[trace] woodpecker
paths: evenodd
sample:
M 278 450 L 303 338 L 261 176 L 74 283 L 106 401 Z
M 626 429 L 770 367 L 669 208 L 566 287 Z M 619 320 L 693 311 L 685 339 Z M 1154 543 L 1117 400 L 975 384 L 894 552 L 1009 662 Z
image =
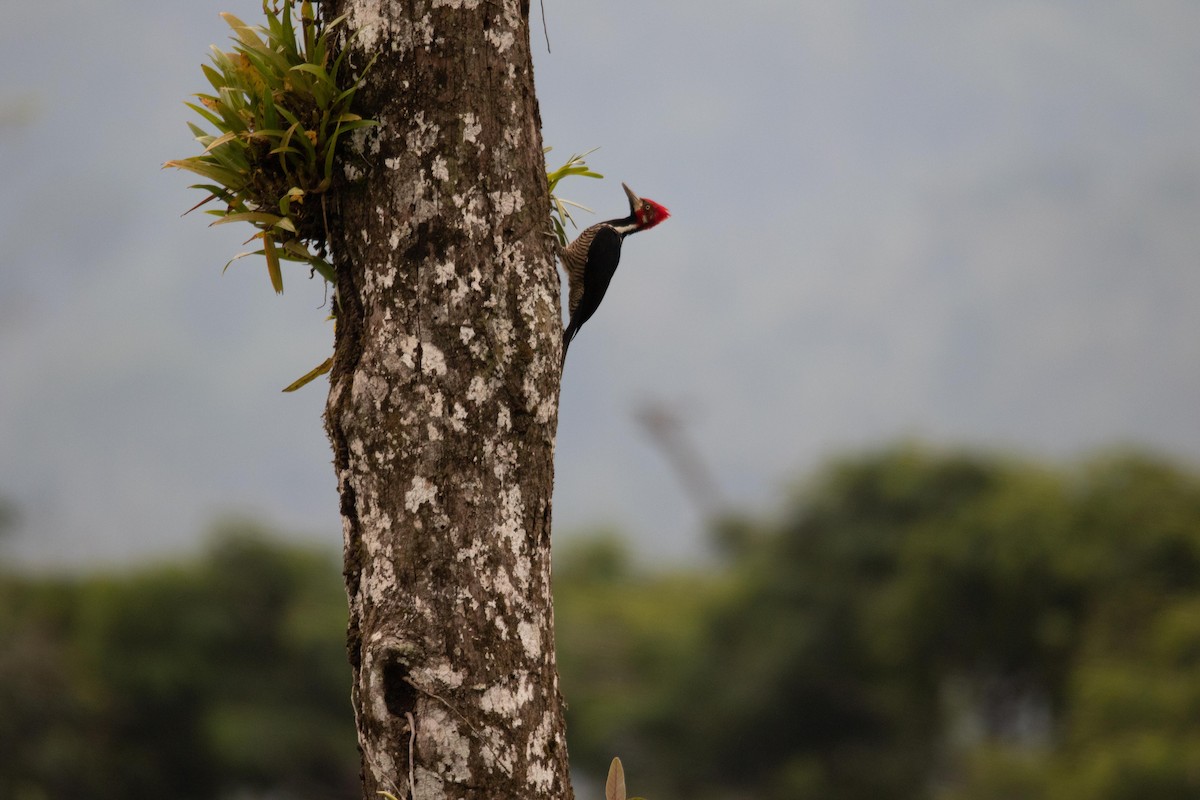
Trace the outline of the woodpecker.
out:
M 630 234 L 652 228 L 671 216 L 667 209 L 653 200 L 638 197 L 626 184 L 621 183 L 630 203 L 630 213 L 627 217 L 598 223 L 587 228 L 562 252 L 561 257 L 568 279 L 569 292 L 568 305 L 570 317 L 563 334 L 562 361 L 564 365 L 569 344 L 581 327 L 597 311 L 619 262 L 622 242 Z

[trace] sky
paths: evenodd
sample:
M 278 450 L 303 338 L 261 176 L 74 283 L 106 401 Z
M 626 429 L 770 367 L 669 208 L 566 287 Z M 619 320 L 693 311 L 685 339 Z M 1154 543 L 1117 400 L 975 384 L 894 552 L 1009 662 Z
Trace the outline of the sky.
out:
M 607 180 L 564 182 L 561 193 L 596 210 L 583 224 L 626 213 L 621 181 L 672 209 L 668 223 L 630 239 L 603 307 L 573 343 L 561 398 L 554 519 L 559 538 L 607 527 L 626 534 L 644 558 L 674 563 L 702 556 L 706 518 L 634 414 L 649 403 L 670 410 L 728 507 L 769 514 L 796 483 L 831 457 L 910 439 L 1063 460 L 1118 446 L 1146 447 L 1188 464 L 1200 464 L 1200 5 L 1191 0 L 793 1 L 545 2 L 548 53 L 534 3 L 535 76 L 550 161 L 598 146 L 588 160 Z M 255 19 L 258 1 L 8 0 L 0 46 L 0 496 L 17 507 L 19 522 L 0 554 L 30 565 L 85 567 L 164 558 L 198 549 L 216 519 L 248 515 L 308 541 L 340 542 L 335 483 L 321 420 L 326 383 L 287 395 L 278 390 L 325 358 L 332 344 L 321 283 L 290 274 L 280 299 L 251 258 L 221 271 L 249 233 L 179 215 L 201 198 L 161 162 L 195 153 L 183 100 L 204 88 L 200 67 L 210 44 L 227 41 L 220 10 Z

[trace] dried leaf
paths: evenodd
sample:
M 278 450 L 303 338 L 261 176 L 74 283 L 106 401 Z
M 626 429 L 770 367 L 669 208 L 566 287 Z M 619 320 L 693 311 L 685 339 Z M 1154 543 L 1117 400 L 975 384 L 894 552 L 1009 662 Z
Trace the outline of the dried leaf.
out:
M 625 779 L 622 765 L 619 758 L 615 757 L 611 763 L 606 783 L 605 794 L 606 800 L 626 800 L 626 790 Z

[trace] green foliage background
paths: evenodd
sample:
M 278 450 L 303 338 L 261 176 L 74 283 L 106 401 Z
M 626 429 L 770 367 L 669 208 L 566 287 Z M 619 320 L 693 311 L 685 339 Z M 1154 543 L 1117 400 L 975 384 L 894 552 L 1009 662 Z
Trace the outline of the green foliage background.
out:
M 105 798 L 228 798 L 236 788 L 274 789 L 290 797 L 354 797 L 357 790 L 355 731 L 350 711 L 344 641 L 345 615 L 340 573 L 329 553 L 279 544 L 253 525 L 231 525 L 218 532 L 208 553 L 193 563 L 152 567 L 125 574 L 62 578 L 7 575 L 0 582 L 0 797 L 18 800 Z
M 655 571 L 633 563 L 615 533 L 562 543 L 555 572 L 559 651 L 575 770 L 599 779 L 618 753 L 639 793 L 654 798 L 904 799 L 1075 798 L 1114 800 L 1200 797 L 1200 475 L 1152 457 L 1125 453 L 1066 468 L 980 455 L 902 448 L 837 460 L 799 488 L 781 511 L 723 520 L 713 535 L 721 555 L 710 569 Z M 201 559 L 118 574 L 59 578 L 6 573 L 0 580 L 0 798 L 355 797 L 357 767 L 343 644 L 345 610 L 336 555 L 281 544 L 251 525 L 225 527 Z

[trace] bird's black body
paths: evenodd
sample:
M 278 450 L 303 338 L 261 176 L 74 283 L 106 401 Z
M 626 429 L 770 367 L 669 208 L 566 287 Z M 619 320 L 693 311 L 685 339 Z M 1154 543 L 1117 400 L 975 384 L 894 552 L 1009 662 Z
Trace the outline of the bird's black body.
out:
M 563 363 L 571 341 L 583 325 L 597 310 L 606 292 L 619 263 L 623 239 L 632 233 L 652 227 L 668 217 L 667 210 L 653 201 L 638 198 L 623 184 L 630 201 L 631 212 L 628 217 L 601 222 L 586 229 L 562 252 L 561 259 L 567 273 L 569 288 L 568 308 L 570 316 L 568 324 L 563 334 Z
M 577 332 L 599 307 L 619 263 L 624 236 L 609 222 L 597 224 L 586 230 L 564 251 L 563 260 L 567 268 L 571 289 L 569 303 L 570 318 L 563 335 L 563 359 L 571 341 Z M 575 261 L 580 265 L 573 269 Z

